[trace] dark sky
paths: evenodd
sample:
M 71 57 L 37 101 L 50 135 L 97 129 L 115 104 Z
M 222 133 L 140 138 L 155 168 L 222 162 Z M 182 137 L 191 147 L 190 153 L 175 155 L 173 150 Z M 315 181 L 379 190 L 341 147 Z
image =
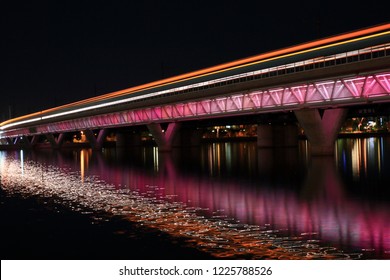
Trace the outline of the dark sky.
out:
M 384 23 L 390 22 L 390 1 L 314 1 L 251 1 L 239 0 L 233 1 L 193 0 L 171 1 L 96 0 L 88 1 L 16 1 L 0 4 L 0 70 L 0 121 L 9 117 L 10 108 L 13 117 L 102 94 L 209 66 L 324 37 Z

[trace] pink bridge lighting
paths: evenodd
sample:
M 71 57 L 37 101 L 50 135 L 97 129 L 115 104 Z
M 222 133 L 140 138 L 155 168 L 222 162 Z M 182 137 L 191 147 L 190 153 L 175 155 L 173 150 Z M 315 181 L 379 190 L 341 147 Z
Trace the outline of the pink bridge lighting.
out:
M 332 80 L 325 80 L 273 88 L 252 90 L 245 92 L 240 92 L 216 97 L 191 100 L 185 102 L 175 103 L 105 114 L 85 117 L 39 125 L 32 133 L 29 128 L 23 128 L 4 131 L 3 137 L 14 137 L 45 133 L 58 133 L 77 130 L 93 129 L 144 124 L 155 122 L 167 122 L 196 119 L 212 118 L 218 116 L 226 116 L 250 114 L 272 111 L 298 110 L 302 108 L 314 108 L 329 105 L 335 106 L 361 104 L 369 102 L 388 102 L 390 98 L 390 72 L 380 73 L 343 78 L 336 78 Z
M 270 224 L 277 229 L 289 229 L 292 234 L 309 234 L 336 245 L 343 244 L 357 248 L 372 250 L 379 254 L 390 251 L 390 206 L 383 204 L 371 204 L 349 198 L 345 193 L 345 189 L 333 162 L 328 160 L 319 159 L 309 168 L 306 180 L 303 184 L 301 192 L 264 185 L 253 187 L 250 182 L 246 187 L 242 182 L 214 180 L 206 177 L 198 177 L 184 176 L 178 173 L 170 157 L 164 159 L 159 167 L 159 171 L 154 174 L 133 168 L 106 166 L 102 158 L 98 159 L 97 164 L 85 165 L 84 176 L 98 174 L 102 180 L 113 184 L 118 188 L 138 189 L 142 194 L 160 197 L 173 195 L 174 199 L 192 206 L 202 207 L 211 214 L 216 212 L 229 217 L 233 217 L 243 223 L 259 225 Z M 159 186 L 159 192 L 150 193 L 150 186 Z M 302 195 L 309 187 L 312 196 L 306 198 Z M 317 183 L 312 185 L 313 180 Z

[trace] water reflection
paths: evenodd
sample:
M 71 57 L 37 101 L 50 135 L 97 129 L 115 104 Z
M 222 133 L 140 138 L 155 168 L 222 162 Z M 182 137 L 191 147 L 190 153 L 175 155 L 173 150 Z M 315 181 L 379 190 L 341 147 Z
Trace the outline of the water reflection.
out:
M 61 191 L 69 199 L 67 192 L 72 192 L 77 202 L 94 208 L 99 199 L 99 206 L 114 214 L 124 215 L 129 219 L 168 232 L 174 236 L 185 236 L 190 244 L 212 253 L 220 257 L 267 258 L 357 258 L 362 254 L 363 258 L 390 258 L 390 200 L 386 187 L 390 180 L 381 174 L 389 170 L 385 163 L 389 149 L 388 139 L 346 139 L 338 141 L 336 158 L 321 157 L 309 159 L 298 149 L 257 149 L 255 143 L 217 143 L 206 145 L 199 149 L 160 154 L 152 146 L 126 152 L 108 148 L 101 153 L 85 150 L 69 153 L 32 153 L 24 156 L 8 153 L 6 160 L 3 153 L 1 163 L 2 185 L 11 186 L 10 179 L 15 181 L 17 177 L 8 178 L 11 158 L 16 158 L 32 176 L 35 162 L 55 166 L 45 171 L 49 173 L 58 168 L 71 180 L 69 188 Z M 385 194 L 380 201 L 366 196 L 367 192 L 350 191 L 355 187 L 356 179 L 371 193 Z M 376 190 L 370 190 L 371 175 L 376 179 Z M 73 183 L 77 180 L 83 184 L 83 190 L 77 189 Z M 108 184 L 110 191 L 102 190 L 101 184 Z M 23 159 L 28 158 L 28 165 Z M 63 180 L 62 175 L 55 174 Z
M 79 154 L 80 156 L 80 171 L 81 181 L 84 182 L 85 172 L 85 170 L 88 170 L 89 164 L 89 160 L 91 156 L 92 152 L 93 151 L 89 150 L 84 149 L 82 150 L 81 150 Z M 79 153 L 75 153 L 76 159 Z
M 20 158 L 21 170 L 23 176 L 24 174 L 24 151 L 22 150 L 20 150 Z
M 357 180 L 361 177 L 365 177 L 372 171 L 375 173 L 380 173 L 384 167 L 385 153 L 389 153 L 388 148 L 389 150 L 388 138 L 381 137 L 377 138 L 371 137 L 372 138 L 342 139 L 338 140 L 339 143 L 336 154 L 338 163 L 346 172 L 351 167 L 353 179 Z
M 336 155 L 337 155 L 336 159 L 338 168 L 343 175 L 343 180 L 350 192 L 353 192 L 359 195 L 369 196 L 371 200 L 389 200 L 390 192 L 389 188 L 385 187 L 390 183 L 390 167 L 389 163 L 390 151 L 390 137 L 381 137 L 379 138 L 347 139 L 342 139 L 338 140 Z

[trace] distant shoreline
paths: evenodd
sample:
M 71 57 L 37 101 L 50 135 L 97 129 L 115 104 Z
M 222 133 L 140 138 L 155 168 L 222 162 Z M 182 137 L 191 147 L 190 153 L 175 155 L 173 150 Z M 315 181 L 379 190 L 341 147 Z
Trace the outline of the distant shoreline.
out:
M 339 133 L 338 138 L 365 138 L 390 136 L 390 132 L 364 132 L 358 133 L 354 132 L 356 133 Z
M 257 136 L 251 136 L 247 137 L 243 136 L 244 137 L 226 137 L 216 138 L 212 137 L 208 138 L 202 138 L 200 143 L 232 142 L 246 142 L 257 141 Z M 338 139 L 351 138 L 361 138 L 382 137 L 386 137 L 390 136 L 390 132 L 375 132 L 347 133 L 343 132 L 338 134 Z M 65 149 L 82 148 L 89 148 L 88 143 L 66 143 L 61 147 Z M 0 145 L 0 150 L 18 150 L 22 147 L 15 147 L 11 145 Z M 51 145 L 46 143 L 44 144 L 38 144 L 37 150 L 44 149 L 51 149 Z M 153 141 L 145 141 L 140 146 L 153 146 L 155 145 Z M 106 142 L 103 147 L 115 147 L 115 142 Z M 298 135 L 298 140 L 305 140 L 307 139 L 306 135 Z

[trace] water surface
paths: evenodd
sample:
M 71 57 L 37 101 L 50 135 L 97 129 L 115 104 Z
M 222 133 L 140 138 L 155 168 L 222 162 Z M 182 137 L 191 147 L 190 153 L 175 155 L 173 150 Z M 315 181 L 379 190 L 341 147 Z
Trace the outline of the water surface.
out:
M 1 152 L 0 157 L 1 184 L 4 191 L 28 197 L 34 196 L 52 200 L 72 211 L 89 216 L 104 212 L 105 219 L 115 217 L 146 229 L 158 230 L 174 239 L 183 241 L 186 247 L 194 249 L 216 258 L 273 259 L 390 259 L 390 164 L 390 138 L 341 139 L 336 142 L 336 157 L 309 157 L 307 142 L 301 141 L 299 148 L 279 149 L 258 149 L 255 142 L 233 143 L 212 143 L 193 148 L 175 150 L 171 153 L 159 153 L 157 147 L 142 147 L 130 150 L 104 149 L 101 153 L 86 149 L 77 151 L 29 151 Z

